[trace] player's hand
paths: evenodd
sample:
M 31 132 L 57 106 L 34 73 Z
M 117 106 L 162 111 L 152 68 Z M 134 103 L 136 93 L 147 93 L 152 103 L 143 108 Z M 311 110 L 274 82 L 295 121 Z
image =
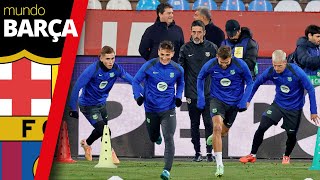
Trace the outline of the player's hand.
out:
M 247 102 L 245 106 L 239 105 L 236 107 L 238 108 L 238 112 L 243 112 L 247 110 L 248 104 Z
M 319 125 L 319 121 L 320 119 L 318 115 L 316 114 L 311 114 L 311 120 L 315 122 L 316 125 Z
M 240 108 L 239 107 L 238 112 L 243 112 L 247 110 L 247 108 Z
M 176 98 L 175 101 L 175 103 L 176 107 L 180 107 L 182 104 L 182 102 L 180 98 Z
M 69 111 L 69 115 L 70 117 L 78 119 L 79 117 L 79 115 L 77 111 Z
M 144 97 L 140 96 L 140 97 L 136 99 L 137 104 L 140 106 L 142 105 L 144 101 Z

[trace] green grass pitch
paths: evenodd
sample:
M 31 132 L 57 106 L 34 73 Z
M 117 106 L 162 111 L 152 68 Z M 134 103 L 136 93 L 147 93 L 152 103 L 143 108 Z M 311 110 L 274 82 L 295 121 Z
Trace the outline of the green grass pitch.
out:
M 291 159 L 291 165 L 282 165 L 280 160 L 257 160 L 257 162 L 253 163 L 242 164 L 236 160 L 228 160 L 224 161 L 225 171 L 224 175 L 220 178 L 214 176 L 216 166 L 215 163 L 201 162 L 190 162 L 190 159 L 179 159 L 174 161 L 172 170 L 171 171 L 171 179 L 176 180 L 205 180 L 209 179 L 240 180 L 303 180 L 306 178 L 311 178 L 314 180 L 320 180 L 320 171 L 314 171 L 308 170 L 312 162 L 311 160 L 299 160 Z M 54 163 L 51 172 L 50 179 L 55 179 L 59 180 L 68 179 L 83 179 L 106 180 L 113 176 L 118 176 L 124 179 L 142 179 L 149 180 L 160 179 L 160 175 L 164 164 L 162 158 L 144 159 L 132 159 L 126 158 L 124 159 L 120 158 L 121 162 L 116 169 L 100 168 L 93 168 L 98 162 L 97 158 L 91 162 L 80 159 L 76 163 L 70 164 Z

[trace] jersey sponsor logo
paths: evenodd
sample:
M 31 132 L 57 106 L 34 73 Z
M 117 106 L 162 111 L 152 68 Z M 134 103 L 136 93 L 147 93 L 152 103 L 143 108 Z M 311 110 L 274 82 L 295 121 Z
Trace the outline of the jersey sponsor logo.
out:
M 113 72 L 112 71 L 109 75 L 111 78 L 115 76 L 115 73 Z
M 220 84 L 225 87 L 230 86 L 231 82 L 230 79 L 226 78 L 224 78 L 220 80 Z
M 205 56 L 208 57 L 210 56 L 210 52 L 205 52 Z
M 235 70 L 230 70 L 230 74 L 233 75 L 235 74 Z
M 159 82 L 157 85 L 157 89 L 162 92 L 166 90 L 168 87 L 167 83 L 163 82 Z
M 174 76 L 174 72 L 171 72 L 170 74 L 170 78 L 173 78 Z
M 102 81 L 99 86 L 100 89 L 103 89 L 107 86 L 108 82 L 109 81 Z
M 290 92 L 290 88 L 289 87 L 285 85 L 281 85 L 280 88 L 280 90 L 284 93 L 289 93 Z
M 287 77 L 287 79 L 290 83 L 292 81 L 292 77 Z

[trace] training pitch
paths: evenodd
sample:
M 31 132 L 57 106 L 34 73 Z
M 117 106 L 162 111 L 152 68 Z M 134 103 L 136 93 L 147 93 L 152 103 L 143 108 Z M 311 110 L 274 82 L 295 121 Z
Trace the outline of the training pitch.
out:
M 281 165 L 281 159 L 273 160 L 261 160 L 259 159 L 254 163 L 241 164 L 237 159 L 231 160 L 225 160 L 224 165 L 225 167 L 224 174 L 220 179 L 214 176 L 216 165 L 212 162 L 210 163 L 205 161 L 199 162 L 191 162 L 191 159 L 187 158 L 184 159 L 180 158 L 174 161 L 172 170 L 171 171 L 171 179 L 176 180 L 199 180 L 214 179 L 237 180 L 303 180 L 306 178 L 311 178 L 314 180 L 320 180 L 320 171 L 312 171 L 307 169 L 312 165 L 312 160 L 303 160 L 291 159 L 291 165 Z M 79 158 L 76 163 L 70 164 L 54 163 L 51 172 L 50 179 L 55 179 L 59 180 L 66 179 L 83 179 L 106 180 L 113 176 L 118 176 L 124 179 L 140 179 L 151 180 L 160 179 L 160 176 L 164 163 L 162 158 L 142 159 L 119 158 L 121 162 L 116 169 L 100 168 L 93 168 L 98 162 L 98 158 L 90 162 Z

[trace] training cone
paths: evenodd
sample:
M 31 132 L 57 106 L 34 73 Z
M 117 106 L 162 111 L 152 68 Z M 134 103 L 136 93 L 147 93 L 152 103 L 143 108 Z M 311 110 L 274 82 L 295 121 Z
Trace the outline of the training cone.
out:
M 113 148 L 112 149 L 112 159 L 114 164 L 120 164 L 120 162 Z
M 117 168 L 117 166 L 113 163 L 112 152 L 111 146 L 110 133 L 108 125 L 105 125 L 104 128 L 102 137 L 101 148 L 100 152 L 99 161 L 95 168 Z
M 309 169 L 310 170 L 320 170 L 320 127 L 318 127 L 317 135 L 316 137 L 316 141 L 314 153 L 312 165 Z
M 68 133 L 67 125 L 66 121 L 63 121 L 63 123 L 60 132 L 58 148 L 57 157 L 55 161 L 57 162 L 66 163 L 72 163 L 77 162 L 71 158 L 70 146 L 69 142 Z

